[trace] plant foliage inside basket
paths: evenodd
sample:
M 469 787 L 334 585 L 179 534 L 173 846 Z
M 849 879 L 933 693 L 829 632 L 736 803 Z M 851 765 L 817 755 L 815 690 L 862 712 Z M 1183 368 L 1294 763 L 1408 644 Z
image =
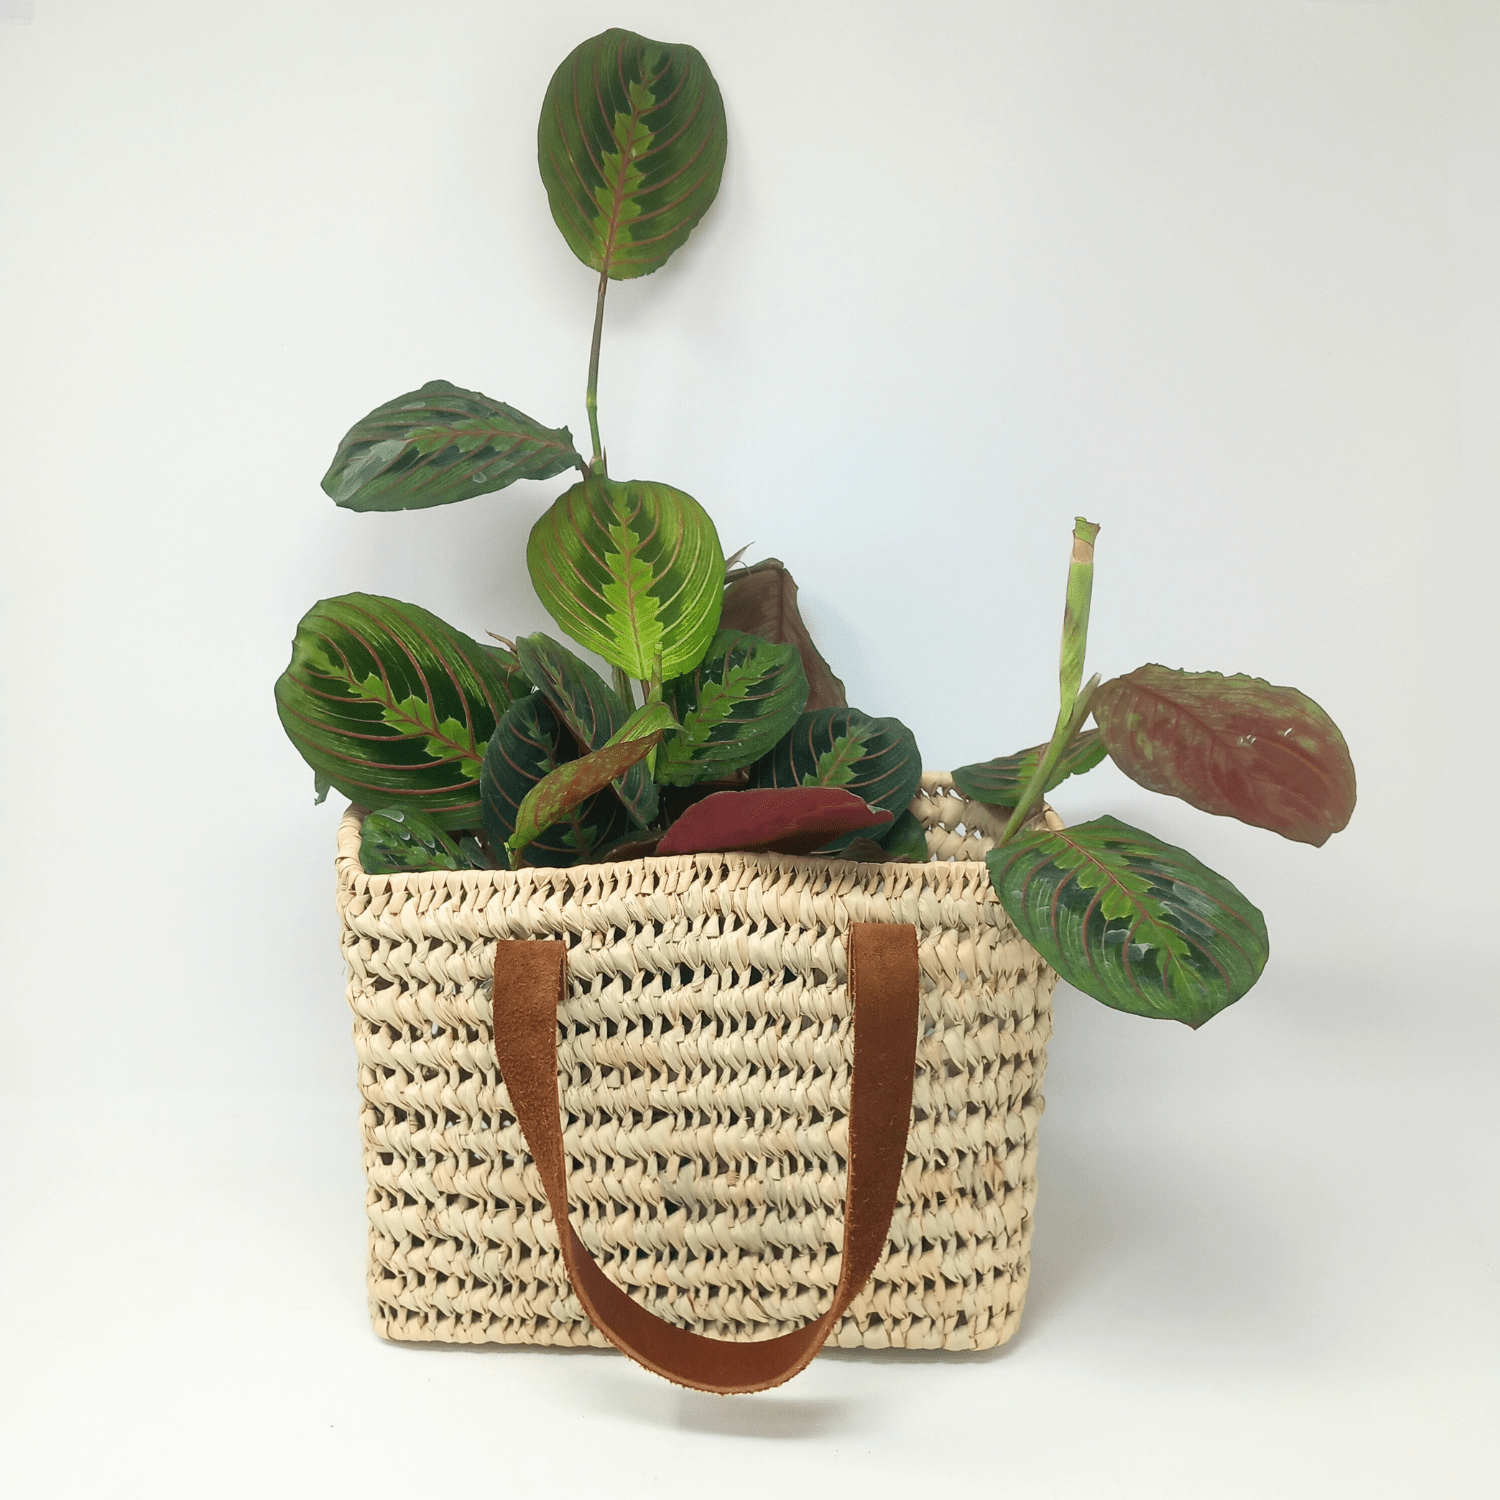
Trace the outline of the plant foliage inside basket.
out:
M 318 602 L 301 620 L 275 699 L 285 731 L 314 770 L 319 801 L 331 786 L 365 808 L 361 862 L 370 873 L 592 862 L 736 848 L 881 861 L 927 859 L 925 833 L 909 811 L 922 768 L 913 732 L 898 720 L 854 708 L 802 622 L 793 577 L 780 561 L 726 562 L 713 521 L 695 498 L 664 482 L 612 478 L 600 436 L 596 398 L 605 298 L 610 281 L 654 273 L 685 240 L 717 196 L 728 135 L 720 89 L 699 51 L 613 28 L 577 46 L 551 77 L 538 126 L 538 163 L 554 219 L 570 250 L 599 276 L 585 397 L 592 456 L 585 460 L 567 427 L 549 427 L 505 403 L 437 379 L 378 407 L 346 433 L 321 484 L 337 505 L 366 512 L 433 507 L 575 470 L 578 476 L 532 528 L 525 555 L 536 593 L 562 633 L 611 667 L 611 681 L 552 635 L 476 642 L 416 605 L 358 592 Z M 1262 913 L 1236 888 L 1187 852 L 1108 816 L 1059 831 L 1030 826 L 1046 791 L 1109 758 L 1139 785 L 1315 846 L 1346 825 L 1355 805 L 1355 774 L 1345 741 L 1330 717 L 1305 694 L 1252 677 L 1145 666 L 1106 681 L 1083 677 L 1097 526 L 1080 518 L 1074 531 L 1064 610 L 1058 718 L 1048 742 L 953 772 L 967 797 L 1009 812 L 1004 834 L 987 859 L 996 896 L 1024 935 L 1073 986 L 1122 1010 L 1199 1025 L 1254 985 L 1269 953 Z

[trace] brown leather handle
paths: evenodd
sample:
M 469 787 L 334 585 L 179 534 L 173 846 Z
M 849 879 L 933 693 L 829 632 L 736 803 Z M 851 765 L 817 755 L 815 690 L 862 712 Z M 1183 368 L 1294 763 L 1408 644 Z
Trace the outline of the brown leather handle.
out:
M 496 1058 L 516 1116 L 541 1175 L 572 1285 L 590 1319 L 616 1347 L 650 1370 L 684 1386 L 721 1394 L 759 1391 L 783 1383 L 808 1365 L 873 1271 L 885 1247 L 904 1162 L 910 1116 L 917 1033 L 919 978 L 915 929 L 902 925 L 852 923 L 848 931 L 848 984 L 854 1031 L 849 1118 L 845 1234 L 840 1276 L 831 1308 L 814 1322 L 774 1339 L 750 1343 L 715 1339 L 662 1322 L 619 1289 L 592 1260 L 570 1225 L 556 1058 L 558 1008 L 566 993 L 566 946 L 558 940 L 498 941 L 492 1004 Z

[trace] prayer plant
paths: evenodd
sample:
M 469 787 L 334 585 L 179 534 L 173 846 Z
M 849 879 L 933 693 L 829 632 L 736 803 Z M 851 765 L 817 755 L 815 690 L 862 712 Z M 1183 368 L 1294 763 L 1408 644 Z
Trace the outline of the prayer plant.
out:
M 319 801 L 331 786 L 365 808 L 361 860 L 369 873 L 572 864 L 735 849 L 885 861 L 927 860 L 926 835 L 911 812 L 922 761 L 906 725 L 854 709 L 802 623 L 793 578 L 778 560 L 727 567 L 713 522 L 694 498 L 663 482 L 611 478 L 600 439 L 596 396 L 604 306 L 609 281 L 651 274 L 683 243 L 716 196 L 726 155 L 726 118 L 716 82 L 698 51 L 611 29 L 574 49 L 549 82 L 538 128 L 538 163 L 555 222 L 573 253 L 600 275 L 585 397 L 593 454 L 585 461 L 566 427 L 550 428 L 499 400 L 437 380 L 379 406 L 345 435 L 321 484 L 336 504 L 362 512 L 426 508 L 577 470 L 579 476 L 532 528 L 525 556 L 534 589 L 561 631 L 612 667 L 612 682 L 547 633 L 478 643 L 414 604 L 356 593 L 318 602 L 301 620 L 275 699 L 284 729 L 314 771 Z M 1060 715 L 1048 744 L 953 772 L 962 793 L 1010 813 L 988 867 L 997 896 L 1021 931 L 1074 986 L 1119 1009 L 1199 1024 L 1254 985 L 1269 951 L 1262 915 L 1236 888 L 1185 852 L 1108 817 L 1054 833 L 1035 818 L 1047 790 L 1109 757 L 1140 785 L 1315 845 L 1348 823 L 1355 799 L 1354 769 L 1337 726 L 1304 694 L 1251 678 L 1143 667 L 1116 680 L 1082 682 L 1097 526 L 1077 522 L 1063 629 Z

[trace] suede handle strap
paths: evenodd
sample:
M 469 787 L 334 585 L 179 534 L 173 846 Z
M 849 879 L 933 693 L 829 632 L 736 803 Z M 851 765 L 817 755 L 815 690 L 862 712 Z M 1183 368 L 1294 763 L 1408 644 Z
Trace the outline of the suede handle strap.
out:
M 919 975 L 915 929 L 906 925 L 852 924 L 848 931 L 848 985 L 853 1021 L 853 1062 L 849 1111 L 845 1233 L 839 1280 L 831 1308 L 816 1321 L 777 1338 L 749 1343 L 714 1339 L 663 1322 L 626 1295 L 596 1265 L 572 1229 L 568 1216 L 567 1181 L 556 1060 L 558 1008 L 566 993 L 566 947 L 547 939 L 498 942 L 492 1003 L 496 1057 L 515 1114 L 543 1180 L 571 1283 L 590 1320 L 621 1350 L 643 1366 L 681 1385 L 722 1394 L 764 1390 L 786 1381 L 810 1362 L 875 1268 L 885 1246 L 903 1167 L 910 1117 L 918 1020 Z

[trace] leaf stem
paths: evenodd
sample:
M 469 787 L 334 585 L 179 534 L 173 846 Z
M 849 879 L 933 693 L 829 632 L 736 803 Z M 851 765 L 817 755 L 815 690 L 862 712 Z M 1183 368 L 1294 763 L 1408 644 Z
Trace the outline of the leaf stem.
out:
M 1002 848 L 1010 841 L 1032 814 L 1044 794 L 1048 780 L 1086 720 L 1094 693 L 1101 680 L 1096 673 L 1079 693 L 1073 703 L 1062 708 L 1052 737 L 1036 768 L 1025 787 L 998 842 Z
M 601 270 L 597 297 L 592 339 L 586 397 L 586 404 L 593 449 L 591 467 L 592 471 L 602 475 L 606 473 L 597 417 L 597 388 L 604 308 L 609 277 L 607 270 Z

